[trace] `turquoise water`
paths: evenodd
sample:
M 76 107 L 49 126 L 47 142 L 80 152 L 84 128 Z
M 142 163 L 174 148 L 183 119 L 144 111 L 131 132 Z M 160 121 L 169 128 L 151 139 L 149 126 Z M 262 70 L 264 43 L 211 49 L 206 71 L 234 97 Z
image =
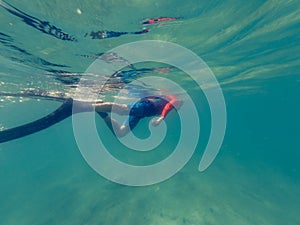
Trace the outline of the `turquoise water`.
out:
M 215 74 L 223 90 L 227 109 L 227 126 L 225 138 L 219 154 L 211 166 L 201 174 L 197 169 L 209 135 L 209 109 L 202 92 L 178 70 L 166 75 L 174 77 L 190 93 L 197 105 L 201 122 L 201 134 L 195 154 L 183 169 L 166 181 L 146 187 L 132 187 L 116 184 L 100 176 L 88 166 L 80 153 L 73 134 L 71 117 L 41 132 L 0 145 L 0 208 L 1 224 L 73 224 L 152 224 L 240 224 L 279 224 L 300 224 L 299 209 L 300 205 L 299 126 L 300 109 L 299 105 L 300 37 L 300 1 L 212 1 L 145 1 L 139 0 L 117 1 L 55 1 L 24 2 L 10 1 L 12 5 L 37 18 L 47 21 L 77 38 L 79 42 L 66 42 L 41 32 L 27 25 L 20 19 L 1 8 L 0 19 L 1 31 L 1 50 L 0 92 L 18 92 L 22 90 L 44 90 L 60 93 L 68 92 L 69 87 L 54 79 L 49 70 L 62 70 L 70 72 L 84 72 L 94 60 L 80 55 L 94 55 L 129 42 L 141 40 L 162 40 L 177 43 L 193 51 L 203 59 Z M 0 130 L 26 123 L 49 113 L 59 106 L 58 102 L 25 98 L 1 98 L 0 113 Z M 157 155 L 152 154 L 145 159 L 143 154 L 126 153 L 102 121 L 98 118 L 97 125 L 115 154 L 130 162 L 157 161 L 169 154 L 177 133 L 166 139 Z M 151 27 L 151 31 L 144 35 L 126 35 L 113 39 L 95 40 L 84 36 L 86 32 L 102 30 L 125 31 L 137 31 L 141 29 L 141 19 L 161 16 L 182 17 L 182 20 Z M 178 129 L 174 112 L 167 119 L 171 131 Z M 146 120 L 136 128 L 136 135 L 145 136 Z

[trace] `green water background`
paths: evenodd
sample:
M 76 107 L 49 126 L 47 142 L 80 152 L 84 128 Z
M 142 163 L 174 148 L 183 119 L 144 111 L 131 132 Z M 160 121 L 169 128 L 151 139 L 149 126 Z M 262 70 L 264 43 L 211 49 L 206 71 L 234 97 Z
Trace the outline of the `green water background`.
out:
M 199 1 L 132 1 L 52 1 L 10 2 L 27 13 L 43 20 L 47 20 L 78 38 L 78 43 L 67 43 L 36 31 L 2 9 L 0 15 L 1 32 L 11 36 L 15 45 L 24 48 L 33 55 L 55 63 L 69 66 L 68 70 L 76 72 L 84 71 L 93 60 L 84 58 L 79 54 L 95 54 L 132 41 L 153 39 L 171 41 L 190 49 L 201 57 L 213 71 L 222 86 L 228 111 L 228 122 L 225 139 L 219 155 L 209 169 L 200 174 L 197 169 L 208 136 L 209 114 L 205 101 L 197 91 L 191 91 L 192 98 L 198 102 L 199 116 L 204 128 L 199 145 L 191 161 L 178 173 L 167 181 L 147 187 L 135 188 L 114 184 L 95 173 L 82 158 L 75 141 L 70 118 L 48 129 L 27 137 L 0 145 L 0 206 L 1 224 L 159 224 L 300 224 L 298 209 L 300 205 L 299 138 L 299 103 L 300 1 Z M 0 90 L 14 92 L 26 87 L 54 90 L 65 89 L 51 78 L 45 76 L 44 68 L 33 57 L 21 54 L 3 45 L 1 51 Z M 60 104 L 47 101 L 12 99 L 2 99 L 0 110 L 1 125 L 2 129 L 31 121 L 54 110 Z M 130 35 L 115 39 L 93 40 L 84 37 L 84 33 L 95 30 L 135 31 L 141 29 L 140 21 L 145 17 L 180 16 L 185 18 L 180 22 L 153 27 L 149 34 L 141 36 Z M 107 140 L 115 140 L 104 125 L 99 119 L 99 126 L 103 127 Z M 188 89 L 192 83 L 182 81 Z M 77 8 L 81 9 L 82 15 L 76 13 Z M 171 115 L 169 123 L 175 118 Z M 140 126 L 137 132 L 143 132 Z

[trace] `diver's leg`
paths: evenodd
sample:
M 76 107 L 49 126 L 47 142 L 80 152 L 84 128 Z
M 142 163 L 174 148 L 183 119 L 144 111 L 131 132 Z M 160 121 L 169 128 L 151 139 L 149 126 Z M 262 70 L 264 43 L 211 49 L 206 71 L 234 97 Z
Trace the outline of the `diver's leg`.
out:
M 116 136 L 120 138 L 123 137 L 131 131 L 137 125 L 141 118 L 142 117 L 130 116 L 129 116 L 127 120 L 121 125 L 118 122 L 118 121 L 112 118 L 106 113 L 102 112 L 98 112 L 98 114 L 102 117 L 109 128 Z
M 113 119 L 109 116 L 108 115 L 104 118 L 103 118 L 105 122 L 109 128 L 116 136 L 120 138 L 125 136 L 130 130 L 129 126 L 121 125 L 114 119 Z
M 95 110 L 97 112 L 111 112 L 116 113 L 120 115 L 128 115 L 130 111 L 130 108 L 125 104 L 121 104 L 110 102 L 107 102 L 103 103 L 98 103 L 94 104 Z

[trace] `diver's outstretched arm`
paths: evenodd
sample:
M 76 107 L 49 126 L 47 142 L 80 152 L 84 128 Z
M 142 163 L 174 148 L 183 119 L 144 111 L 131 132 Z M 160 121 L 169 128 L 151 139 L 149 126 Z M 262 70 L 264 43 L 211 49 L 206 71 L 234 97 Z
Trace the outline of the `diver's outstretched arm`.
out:
M 0 131 L 0 143 L 4 143 L 5 142 L 23 137 L 37 132 L 47 128 L 63 120 L 72 115 L 72 109 L 73 101 L 72 99 L 68 99 L 64 101 L 64 102 L 58 109 L 53 112 L 42 118 L 27 124 L 23 125 L 13 128 Z

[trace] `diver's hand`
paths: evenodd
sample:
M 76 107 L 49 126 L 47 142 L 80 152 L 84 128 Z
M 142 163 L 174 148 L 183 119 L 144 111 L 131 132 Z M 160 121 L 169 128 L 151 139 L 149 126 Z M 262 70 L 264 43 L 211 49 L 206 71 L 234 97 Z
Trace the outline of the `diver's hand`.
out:
M 165 117 L 161 117 L 157 118 L 154 118 L 152 121 L 152 125 L 154 126 L 158 126 L 164 118 Z

